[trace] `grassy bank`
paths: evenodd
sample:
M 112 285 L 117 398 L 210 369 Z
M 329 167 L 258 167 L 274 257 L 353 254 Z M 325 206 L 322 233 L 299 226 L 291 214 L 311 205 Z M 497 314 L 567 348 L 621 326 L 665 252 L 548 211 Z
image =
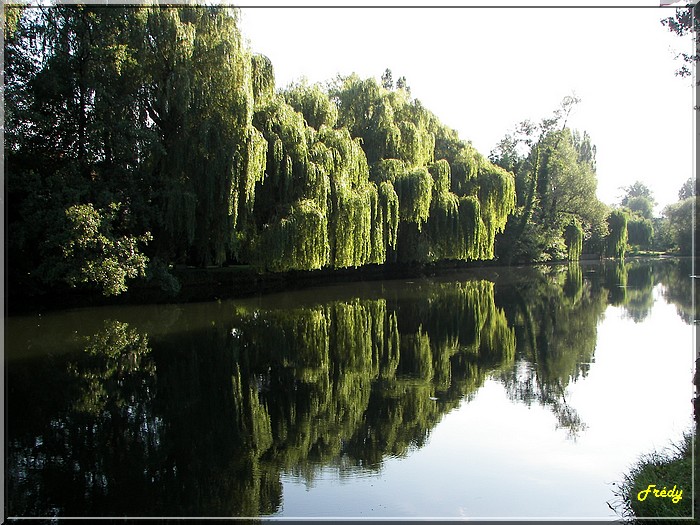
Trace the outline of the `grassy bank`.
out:
M 616 494 L 618 505 L 615 511 L 628 521 L 643 523 L 639 518 L 659 518 L 652 523 L 673 522 L 668 518 L 688 518 L 692 517 L 693 494 L 692 473 L 693 469 L 692 452 L 694 441 L 694 433 L 688 432 L 680 443 L 672 445 L 669 450 L 662 452 L 653 452 L 641 458 L 625 477 Z

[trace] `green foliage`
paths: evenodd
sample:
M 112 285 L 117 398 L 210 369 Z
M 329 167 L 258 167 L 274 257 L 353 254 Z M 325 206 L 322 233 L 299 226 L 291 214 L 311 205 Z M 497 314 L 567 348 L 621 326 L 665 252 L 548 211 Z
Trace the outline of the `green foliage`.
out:
M 251 84 L 252 62 L 244 46 L 234 18 L 224 11 L 211 8 L 199 9 L 188 8 L 174 9 L 149 8 L 139 57 L 144 66 L 143 81 L 148 87 L 146 105 L 149 117 L 157 126 L 161 139 L 153 160 L 154 176 L 164 184 L 165 194 L 162 203 L 162 229 L 156 232 L 157 242 L 165 252 L 165 244 L 178 255 L 186 253 L 200 264 L 221 264 L 235 249 L 235 234 L 241 190 L 237 176 L 245 167 L 244 159 L 253 107 L 253 96 Z
M 274 95 L 275 85 L 274 68 L 269 58 L 260 54 L 254 54 L 251 56 L 252 66 L 252 89 L 255 102 L 256 108 L 262 107 L 270 101 Z
M 318 84 L 310 86 L 303 82 L 296 84 L 292 84 L 283 91 L 284 100 L 297 111 L 303 115 L 307 125 L 316 130 L 318 130 L 323 126 L 334 128 L 338 118 L 338 110 L 332 103 L 328 96 Z
M 607 239 L 606 256 L 624 260 L 624 255 L 627 248 L 627 225 L 628 219 L 626 214 L 621 210 L 613 210 L 608 218 L 609 235 Z
M 126 280 L 143 274 L 142 256 L 156 260 L 149 275 L 173 292 L 178 288 L 166 270 L 173 264 L 216 265 L 251 262 L 274 271 L 350 267 L 396 261 L 494 258 L 494 235 L 502 231 L 513 208 L 514 184 L 511 175 L 490 163 L 412 97 L 403 77 L 395 86 L 388 70 L 382 83 L 352 75 L 340 78 L 328 89 L 301 81 L 275 93 L 274 67 L 268 57 L 250 52 L 241 35 L 237 10 L 217 7 L 169 6 L 116 7 L 58 5 L 35 11 L 31 17 L 11 7 L 6 14 L 7 199 L 15 203 L 8 216 L 12 281 L 25 285 L 36 274 L 53 283 L 71 272 L 46 265 L 57 258 L 67 209 L 90 202 L 103 220 L 110 203 L 126 203 L 115 244 L 78 255 L 77 245 L 67 248 L 71 265 L 82 268 L 70 278 L 72 283 L 91 281 L 111 295 L 126 290 Z M 153 232 L 152 242 L 131 261 L 118 246 L 122 238 L 141 243 L 143 232 Z M 99 220 L 85 210 L 69 219 L 74 224 Z M 126 263 L 122 274 L 114 265 Z
M 653 192 L 645 184 L 640 181 L 636 181 L 632 185 L 620 188 L 624 190 L 624 194 L 619 203 L 623 206 L 629 206 L 630 201 L 635 198 L 642 197 L 649 200 L 653 206 L 655 203 L 653 196 Z
M 490 259 L 494 257 L 494 245 L 495 235 L 504 231 L 508 218 L 515 206 L 515 187 L 514 180 L 510 173 L 495 165 L 488 163 L 479 171 L 476 181 L 478 185 L 478 195 L 481 208 L 481 217 L 485 227 L 485 246 L 479 258 Z
M 428 219 L 433 191 L 433 179 L 427 169 L 423 168 L 416 168 L 398 177 L 394 182 L 395 189 L 399 200 L 400 220 L 415 223 L 420 227 Z
M 664 214 L 668 220 L 668 225 L 671 237 L 675 246 L 681 254 L 688 255 L 692 254 L 693 240 L 697 241 L 696 232 L 693 227 L 693 218 L 698 202 L 698 197 L 692 197 L 668 206 L 664 209 Z
M 388 181 L 384 181 L 379 184 L 378 189 L 378 198 L 377 219 L 374 223 L 375 227 L 373 231 L 380 230 L 383 242 L 385 254 L 389 249 L 396 250 L 397 235 L 399 222 L 399 200 L 392 183 Z
M 696 181 L 690 176 L 685 182 L 679 191 L 678 196 L 679 201 L 681 201 L 694 196 L 697 194 Z
M 671 32 L 679 36 L 684 36 L 690 34 L 696 34 L 693 38 L 696 47 L 698 43 L 698 29 L 700 17 L 698 4 L 689 3 L 685 6 L 676 8 L 674 16 L 668 17 L 661 20 L 661 23 Z M 697 51 L 695 54 L 685 53 L 681 53 L 676 57 L 682 59 L 682 66 L 676 71 L 676 75 L 683 77 L 688 77 L 692 75 L 698 60 Z
M 333 266 L 337 268 L 350 267 L 357 267 L 372 261 L 372 249 L 373 245 L 381 249 L 380 245 L 372 242 L 372 218 L 377 216 L 378 195 L 376 186 L 372 184 L 367 184 L 356 190 L 349 189 L 345 186 L 340 186 L 333 192 L 334 210 L 334 228 L 332 232 L 333 244 Z
M 694 514 L 692 506 L 694 498 L 692 494 L 693 478 L 693 449 L 694 435 L 689 432 L 684 435 L 682 441 L 666 451 L 647 454 L 640 458 L 625 476 L 615 492 L 616 500 L 616 510 L 622 517 L 630 520 L 643 519 L 667 519 L 667 521 L 689 518 Z M 672 491 L 671 497 L 657 497 L 654 492 L 654 488 L 660 495 L 662 490 L 666 490 L 665 495 Z
M 577 101 L 567 97 L 553 116 L 537 124 L 527 121 L 522 122 L 514 133 L 507 134 L 490 155 L 491 161 L 505 169 L 513 170 L 515 175 L 515 211 L 505 225 L 504 234 L 498 237 L 496 250 L 505 260 L 540 261 L 570 259 L 574 253 L 577 259 L 583 250 L 600 253 L 607 233 L 606 218 L 608 214 L 605 205 L 590 196 L 595 195 L 597 184 L 595 168 L 596 149 L 587 133 L 582 135 L 566 127 L 567 116 Z M 574 231 L 569 226 L 576 223 L 581 231 L 581 250 L 577 241 L 572 245 Z
M 473 196 L 459 198 L 459 218 L 463 241 L 464 259 L 471 260 L 479 259 L 484 252 L 488 241 L 486 238 L 486 228 L 481 217 L 481 207 L 479 201 Z
M 73 286 L 79 283 L 89 283 L 98 286 L 106 296 L 119 294 L 127 290 L 126 280 L 145 275 L 145 269 L 149 259 L 139 251 L 138 243 L 146 243 L 152 238 L 149 232 L 139 237 L 114 235 L 113 223 L 120 208 L 120 203 L 110 205 L 109 210 L 97 210 L 90 204 L 72 206 L 65 211 L 68 222 L 64 240 L 61 244 L 63 257 L 51 271 L 60 275 L 48 275 L 53 279 L 60 278 Z
M 375 163 L 370 166 L 370 180 L 378 184 L 387 181 L 394 184 L 397 179 L 403 177 L 407 172 L 405 163 L 403 161 L 396 159 L 391 158 L 387 159 L 383 159 Z
M 631 245 L 636 245 L 645 248 L 651 247 L 654 234 L 653 224 L 651 220 L 647 218 L 634 215 L 628 218 L 627 229 L 628 243 Z
M 650 198 L 643 196 L 637 196 L 635 197 L 630 197 L 626 202 L 626 207 L 633 213 L 641 217 L 650 221 L 653 217 L 653 202 Z
M 433 178 L 434 184 L 434 189 L 437 194 L 445 193 L 450 191 L 451 177 L 451 172 L 449 163 L 446 159 L 441 159 L 429 166 L 429 171 Z
M 564 232 L 564 236 L 567 248 L 567 256 L 569 261 L 576 261 L 580 259 L 583 242 L 583 231 L 579 222 L 577 219 L 573 219 L 565 228 Z
M 329 256 L 328 227 L 326 215 L 313 200 L 300 200 L 291 207 L 289 213 L 263 229 L 256 252 L 258 264 L 265 268 L 275 271 L 281 271 L 305 269 L 319 269 L 327 264 Z

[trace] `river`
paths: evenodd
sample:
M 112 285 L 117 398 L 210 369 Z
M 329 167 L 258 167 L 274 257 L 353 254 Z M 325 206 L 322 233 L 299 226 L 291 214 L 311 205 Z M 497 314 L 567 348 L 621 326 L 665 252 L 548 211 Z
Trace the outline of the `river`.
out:
M 76 309 L 5 318 L 6 430 L 6 514 L 11 517 L 202 517 L 567 518 L 614 518 L 615 487 L 640 455 L 667 447 L 692 427 L 693 312 L 690 259 L 663 259 L 448 272 L 438 277 L 332 285 L 245 299 L 189 304 Z

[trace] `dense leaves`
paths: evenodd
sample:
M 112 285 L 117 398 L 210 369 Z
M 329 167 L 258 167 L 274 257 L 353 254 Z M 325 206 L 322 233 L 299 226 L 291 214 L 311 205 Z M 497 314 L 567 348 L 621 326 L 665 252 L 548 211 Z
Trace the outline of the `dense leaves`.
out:
M 273 65 L 267 57 L 250 52 L 242 40 L 236 10 L 214 7 L 134 7 L 54 6 L 8 11 L 6 53 L 7 166 L 9 253 L 13 283 L 40 279 L 49 285 L 64 281 L 88 284 L 112 295 L 125 291 L 128 280 L 143 274 L 149 259 L 166 282 L 168 266 L 176 264 L 213 265 L 248 262 L 272 271 L 354 267 L 372 263 L 494 258 L 494 234 L 503 230 L 514 205 L 513 175 L 490 163 L 412 97 L 403 77 L 394 85 L 389 71 L 381 85 L 373 78 L 340 77 L 326 88 L 303 81 L 276 92 Z M 111 235 L 107 211 L 120 209 L 119 234 Z M 69 229 L 82 244 L 65 244 Z M 66 271 L 47 270 L 47 260 Z
M 594 197 L 597 187 L 595 156 L 596 150 L 587 134 L 582 135 L 566 127 L 568 115 L 578 100 L 567 96 L 553 115 L 536 124 L 527 120 L 519 124 L 515 132 L 505 136 L 490 154 L 490 159 L 500 167 L 514 171 L 517 206 L 514 214 L 510 216 L 503 235 L 497 237 L 497 250 L 504 259 L 512 261 L 578 259 L 582 252 L 601 254 L 608 231 L 606 223 L 607 207 Z
M 149 259 L 166 282 L 168 266 L 176 264 L 214 265 L 248 263 L 272 271 L 354 267 L 389 262 L 426 262 L 444 259 L 575 260 L 585 251 L 602 253 L 610 243 L 606 208 L 595 198 L 595 149 L 588 135 L 569 131 L 565 121 L 578 100 L 568 96 L 553 116 L 538 123 L 522 122 L 515 133 L 504 138 L 488 159 L 413 98 L 402 77 L 396 84 L 389 69 L 380 81 L 353 75 L 340 76 L 326 87 L 301 81 L 276 92 L 273 65 L 267 57 L 253 53 L 243 44 L 236 9 L 146 6 L 140 7 L 57 6 L 10 12 L 6 49 L 8 228 L 12 282 L 87 283 L 112 295 L 127 290 L 127 280 L 143 274 Z M 89 252 L 65 247 L 66 221 L 99 213 L 106 232 L 110 227 L 105 210 L 120 209 L 119 232 Z M 631 239 L 648 241 L 648 223 L 631 220 Z M 649 209 L 632 199 L 625 203 L 636 214 L 649 220 Z M 59 269 L 73 266 L 78 272 L 46 270 L 49 260 Z

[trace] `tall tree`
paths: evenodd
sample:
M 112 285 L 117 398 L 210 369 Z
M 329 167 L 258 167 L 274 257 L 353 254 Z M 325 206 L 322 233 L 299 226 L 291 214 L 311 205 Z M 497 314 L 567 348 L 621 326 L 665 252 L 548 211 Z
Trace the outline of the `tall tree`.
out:
M 528 121 L 521 123 L 515 133 L 506 135 L 491 153 L 490 158 L 500 166 L 515 171 L 517 206 L 515 214 L 510 217 L 504 234 L 498 237 L 498 251 L 506 259 L 542 260 L 579 258 L 578 239 L 579 230 L 589 250 L 595 240 L 604 236 L 607 230 L 605 223 L 606 210 L 604 205 L 590 195 L 595 195 L 597 183 L 595 169 L 595 148 L 587 134 L 572 133 L 566 126 L 567 118 L 578 99 L 571 97 L 564 100 L 553 116 L 536 125 Z

